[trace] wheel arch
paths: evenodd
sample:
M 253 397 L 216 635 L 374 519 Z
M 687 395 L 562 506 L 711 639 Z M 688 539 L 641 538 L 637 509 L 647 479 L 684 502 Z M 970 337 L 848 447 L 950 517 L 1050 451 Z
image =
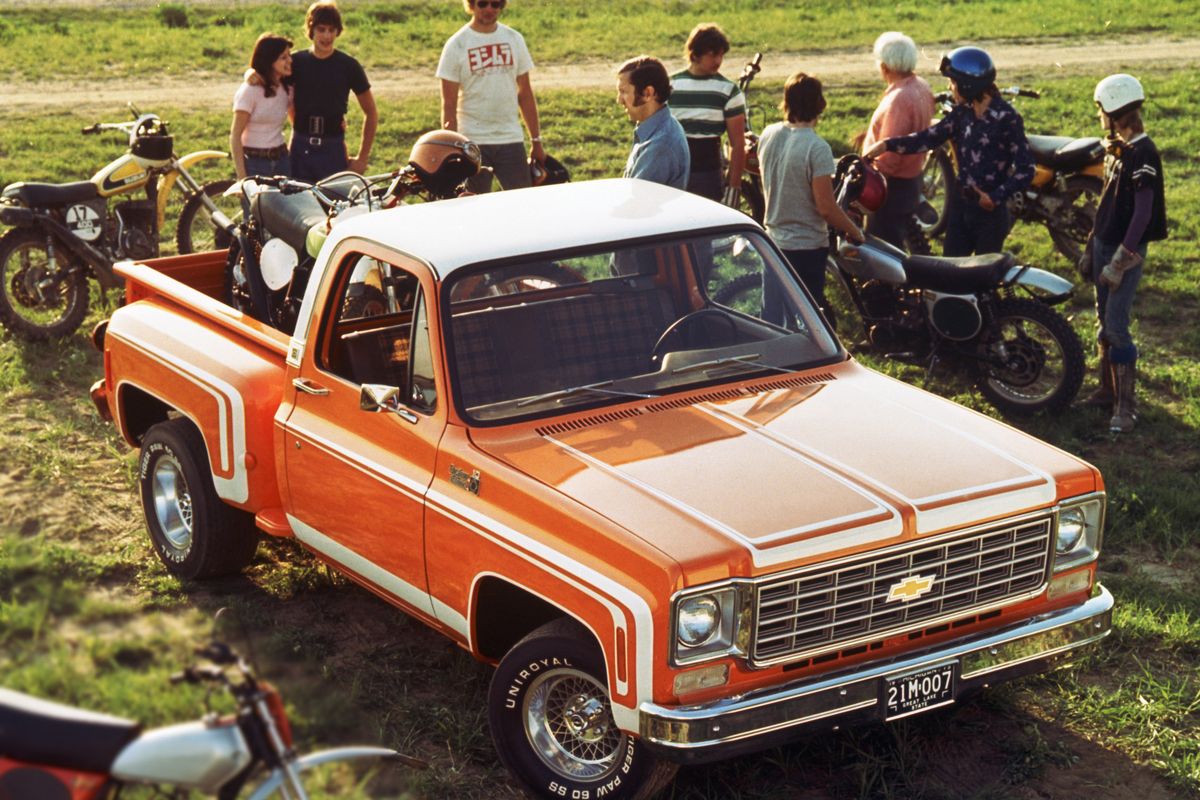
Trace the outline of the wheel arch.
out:
M 606 674 L 608 655 L 594 626 L 585 621 L 577 614 L 507 577 L 492 573 L 485 573 L 476 577 L 472 594 L 470 623 L 474 651 L 481 657 L 489 661 L 499 661 L 512 647 L 538 628 L 557 619 L 570 619 L 586 630 L 592 642 L 604 658 Z

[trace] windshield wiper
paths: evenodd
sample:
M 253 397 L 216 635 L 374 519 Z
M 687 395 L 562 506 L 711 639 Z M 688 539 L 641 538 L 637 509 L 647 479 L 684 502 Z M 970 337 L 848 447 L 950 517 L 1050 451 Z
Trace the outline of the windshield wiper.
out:
M 589 393 L 643 399 L 657 398 L 658 394 L 649 394 L 604 388 L 613 385 L 614 380 L 606 380 L 595 383 L 566 388 L 519 400 L 515 406 L 521 407 L 551 400 L 561 400 L 579 394 Z
M 713 371 L 719 368 L 737 367 L 770 370 L 786 374 L 793 372 L 793 370 L 759 362 L 762 357 L 761 354 L 753 353 L 745 355 L 724 357 L 683 366 L 672 370 L 672 374 L 678 374 L 696 371 Z

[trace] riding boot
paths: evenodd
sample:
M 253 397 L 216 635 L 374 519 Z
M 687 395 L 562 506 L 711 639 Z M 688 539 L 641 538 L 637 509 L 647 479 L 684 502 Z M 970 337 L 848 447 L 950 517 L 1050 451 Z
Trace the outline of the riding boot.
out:
M 1113 364 L 1113 372 L 1116 398 L 1114 406 L 1114 412 L 1110 422 L 1110 432 L 1117 433 L 1123 433 L 1132 431 L 1136 420 L 1134 391 L 1136 371 L 1135 362 Z
M 1111 408 L 1115 401 L 1112 367 L 1109 356 L 1110 345 L 1103 341 L 1099 345 L 1099 387 L 1084 400 L 1083 404 L 1090 407 Z

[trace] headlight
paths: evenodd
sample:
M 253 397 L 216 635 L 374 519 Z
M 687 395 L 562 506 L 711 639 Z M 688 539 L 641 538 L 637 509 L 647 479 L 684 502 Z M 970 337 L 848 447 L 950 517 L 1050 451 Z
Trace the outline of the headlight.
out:
M 677 619 L 677 636 L 679 643 L 690 649 L 705 644 L 718 632 L 721 619 L 720 606 L 715 597 L 708 595 L 687 598 L 680 603 Z
M 676 597 L 673 606 L 673 621 L 674 640 L 672 650 L 673 664 L 686 665 L 744 652 L 749 629 L 750 600 L 742 595 L 749 592 L 727 584 L 718 588 L 691 590 L 689 594 Z
M 1058 512 L 1055 539 L 1055 572 L 1087 563 L 1097 558 L 1100 548 L 1104 522 L 1105 498 L 1102 493 L 1062 503 Z

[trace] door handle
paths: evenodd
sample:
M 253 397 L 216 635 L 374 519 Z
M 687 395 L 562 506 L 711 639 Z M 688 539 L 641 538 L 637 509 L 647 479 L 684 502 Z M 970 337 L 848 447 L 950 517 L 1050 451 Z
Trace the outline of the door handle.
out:
M 311 395 L 324 396 L 330 393 L 329 389 L 314 382 L 306 378 L 295 378 L 292 385 L 297 389 Z

